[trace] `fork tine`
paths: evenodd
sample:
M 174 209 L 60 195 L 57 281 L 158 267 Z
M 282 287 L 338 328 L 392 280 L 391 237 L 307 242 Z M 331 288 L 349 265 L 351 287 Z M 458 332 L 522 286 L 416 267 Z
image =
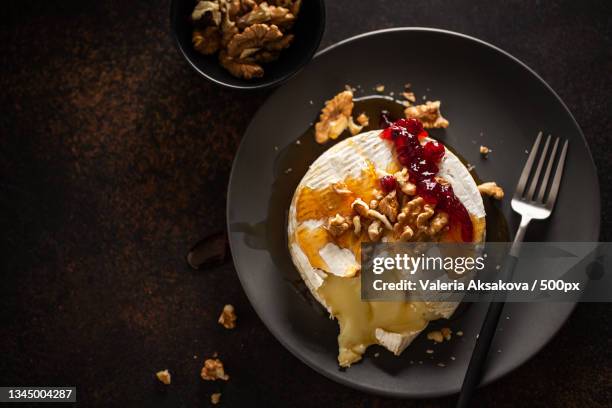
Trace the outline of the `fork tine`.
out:
M 519 198 L 523 196 L 525 186 L 532 168 L 542 135 L 542 132 L 540 131 L 536 139 L 525 164 L 517 185 L 515 192 L 515 197 Z
M 544 197 L 546 190 L 549 178 L 556 155 L 557 150 L 560 138 L 556 138 L 553 148 L 542 182 L 536 201 L 544 203 Z
M 533 177 L 527 193 L 526 199 L 530 201 L 533 199 L 542 168 L 545 160 L 547 156 L 548 149 L 552 135 L 548 135 L 541 153 L 535 173 Z
M 552 209 L 555 203 L 560 184 L 563 171 L 564 167 L 564 163 L 566 156 L 568 145 L 568 141 L 566 140 L 563 147 L 556 169 L 552 184 L 546 204 L 547 209 Z

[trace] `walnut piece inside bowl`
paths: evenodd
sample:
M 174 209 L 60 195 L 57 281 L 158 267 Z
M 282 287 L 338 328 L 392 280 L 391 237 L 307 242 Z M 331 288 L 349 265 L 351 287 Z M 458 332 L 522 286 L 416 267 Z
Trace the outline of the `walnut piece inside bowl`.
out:
M 193 48 L 204 55 L 217 54 L 220 64 L 235 77 L 249 79 L 263 77 L 265 70 L 263 65 L 277 60 L 282 51 L 292 44 L 294 36 L 291 31 L 301 8 L 301 0 L 199 0 L 190 16 L 194 26 L 192 38 Z

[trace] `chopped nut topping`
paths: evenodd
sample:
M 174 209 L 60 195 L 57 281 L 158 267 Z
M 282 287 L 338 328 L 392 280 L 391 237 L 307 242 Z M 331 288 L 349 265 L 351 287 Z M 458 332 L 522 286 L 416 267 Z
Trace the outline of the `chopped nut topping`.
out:
M 367 214 L 370 218 L 374 218 L 378 220 L 383 224 L 385 228 L 389 230 L 393 230 L 393 227 L 389 221 L 386 216 L 375 210 L 371 209 L 367 212 Z
M 156 373 L 156 376 L 159 381 L 166 385 L 172 384 L 171 383 L 171 375 L 167 369 L 166 370 L 160 371 Z
M 381 226 L 381 222 L 377 220 L 376 220 L 372 222 L 368 228 L 368 235 L 371 241 L 374 242 L 378 241 L 381 238 L 383 230 Z
M 368 217 L 368 213 L 370 209 L 366 203 L 358 197 L 351 205 L 352 209 L 359 215 L 363 217 Z
M 329 217 L 326 227 L 329 233 L 333 236 L 339 236 L 348 230 L 350 226 L 345 217 L 341 216 L 341 215 L 337 213 L 335 217 Z
M 437 331 L 431 331 L 427 333 L 427 339 L 435 341 L 437 343 L 442 343 L 444 340 L 443 334 L 439 331 L 435 330 Z
M 352 117 L 349 117 L 348 126 L 350 132 L 353 136 L 359 133 L 363 128 L 363 126 L 357 125 L 354 121 Z
M 448 224 L 449 218 L 447 213 L 443 212 L 438 212 L 432 219 L 427 230 L 428 235 L 433 236 L 439 233 Z
M 210 395 L 211 404 L 216 405 L 220 402 L 221 396 L 223 394 L 219 393 L 214 393 Z
M 440 101 L 428 101 L 424 104 L 405 108 L 405 116 L 408 118 L 414 118 L 420 120 L 423 124 L 423 128 L 446 128 L 449 126 L 449 122 L 440 114 Z
M 356 119 L 357 122 L 362 126 L 367 127 L 369 124 L 369 118 L 365 113 L 361 113 Z
M 419 196 L 409 201 L 403 206 L 402 211 L 404 213 L 410 218 L 414 218 L 416 221 L 416 218 L 421 211 L 424 204 L 424 199 Z
M 351 91 L 343 91 L 330 100 L 327 101 L 319 117 L 319 121 L 315 124 L 315 140 L 321 144 L 326 142 L 330 139 L 335 139 L 347 128 L 354 104 L 353 101 L 353 95 Z
M 227 329 L 234 329 L 236 326 L 237 315 L 236 317 L 234 306 L 230 304 L 226 304 L 223 309 L 221 314 L 218 319 L 218 323 Z
M 211 381 L 215 381 L 219 379 L 225 381 L 229 380 L 229 375 L 225 374 L 223 363 L 217 358 L 213 359 L 206 359 L 204 365 L 201 371 L 201 376 L 203 380 Z
M 401 191 L 408 196 L 412 196 L 416 194 L 416 185 L 410 182 L 409 183 L 409 178 L 407 168 L 404 168 L 400 171 L 395 173 L 394 176 L 399 186 Z
M 501 200 L 504 196 L 504 192 L 502 188 L 498 186 L 495 182 L 486 182 L 477 186 L 480 193 L 491 197 L 497 200 Z
M 480 154 L 483 155 L 484 158 L 488 157 L 487 156 L 491 151 L 487 146 L 481 145 L 479 149 Z
M 400 212 L 397 216 L 397 222 L 393 227 L 394 235 L 401 241 L 417 240 L 416 241 L 425 239 L 430 240 L 436 237 L 445 228 L 448 223 L 448 215 L 443 212 L 435 212 L 434 206 L 425 202 L 422 197 L 416 197 L 410 200 L 404 196 L 403 204 Z
M 361 234 L 361 221 L 359 216 L 357 215 L 353 217 L 354 234 L 358 236 Z
M 434 207 L 430 204 L 425 204 L 423 207 L 423 211 L 417 216 L 416 223 L 417 228 L 421 231 L 422 231 L 426 230 L 429 226 L 429 225 L 428 221 L 433 217 L 434 213 Z
M 434 178 L 437 183 L 443 186 L 449 185 L 450 183 L 444 178 L 439 176 L 435 176 Z
M 387 217 L 390 222 L 395 222 L 396 220 L 399 208 L 399 203 L 397 197 L 396 191 L 394 190 L 389 193 L 382 199 L 378 205 L 378 209 L 381 213 Z
M 414 232 L 410 226 L 408 225 L 404 225 L 399 234 L 399 240 L 403 242 L 405 242 L 409 241 L 413 238 L 414 234 Z M 395 224 L 397 225 L 401 227 L 400 224 Z

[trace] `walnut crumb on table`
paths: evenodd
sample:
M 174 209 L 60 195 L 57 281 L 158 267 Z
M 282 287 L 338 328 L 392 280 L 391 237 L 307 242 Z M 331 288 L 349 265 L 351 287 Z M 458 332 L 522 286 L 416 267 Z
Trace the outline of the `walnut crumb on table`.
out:
M 384 92 L 385 88 L 386 87 L 382 84 L 377 84 L 375 88 L 376 92 L 377 92 L 381 93 Z
M 167 369 L 166 370 L 160 371 L 156 373 L 156 376 L 159 381 L 166 385 L 172 384 L 171 383 L 171 375 Z
M 223 309 L 221 314 L 217 322 L 227 329 L 234 329 L 236 326 L 237 315 L 236 317 L 234 306 L 230 304 L 226 304 Z
M 222 393 L 212 393 L 210 397 L 211 402 L 213 405 L 217 405 L 220 401 Z
M 225 374 L 223 363 L 218 359 L 206 359 L 201 372 L 201 377 L 203 380 L 210 381 L 222 380 L 226 381 L 229 380 L 229 375 Z

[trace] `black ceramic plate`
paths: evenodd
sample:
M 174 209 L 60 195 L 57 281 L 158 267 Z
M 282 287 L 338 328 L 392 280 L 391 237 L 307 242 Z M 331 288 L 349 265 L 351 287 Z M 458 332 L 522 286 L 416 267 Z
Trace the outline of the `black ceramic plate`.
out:
M 600 219 L 599 190 L 595 167 L 589 149 L 577 124 L 564 104 L 545 82 L 517 59 L 487 43 L 459 34 L 432 29 L 406 28 L 379 31 L 357 36 L 324 50 L 296 77 L 273 94 L 255 116 L 243 139 L 234 163 L 229 188 L 227 216 L 231 247 L 236 268 L 244 289 L 257 313 L 278 340 L 300 359 L 324 375 L 346 385 L 379 394 L 402 397 L 432 397 L 458 392 L 484 312 L 483 305 L 462 306 L 450 321 L 438 323 L 432 327 L 449 326 L 465 334 L 436 347 L 433 356 L 424 352 L 432 344 L 421 336 L 398 358 L 378 346 L 369 348 L 363 361 L 346 370 L 339 370 L 337 363 L 337 323 L 328 319 L 303 286 L 287 251 L 286 216 L 293 191 L 309 165 L 325 148 L 314 144 L 308 129 L 324 103 L 348 84 L 358 88 L 356 96 L 375 93 L 373 89 L 379 82 L 385 85 L 385 92 L 401 92 L 406 82 L 411 82 L 417 95 L 443 102 L 443 114 L 452 122 L 448 130 L 432 133 L 474 165 L 481 179 L 497 181 L 511 195 L 530 147 L 539 130 L 569 139 L 569 148 L 563 183 L 554 213 L 547 222 L 533 222 L 527 234 L 527 241 L 593 241 L 598 239 Z M 495 339 L 485 377 L 485 383 L 498 378 L 529 359 L 552 338 L 571 313 L 574 304 L 509 304 L 504 311 L 499 335 Z M 510 231 L 515 231 L 519 219 L 512 213 L 508 197 L 498 207 L 508 221 Z M 481 160 L 478 150 L 480 143 L 494 149 L 487 160 Z

